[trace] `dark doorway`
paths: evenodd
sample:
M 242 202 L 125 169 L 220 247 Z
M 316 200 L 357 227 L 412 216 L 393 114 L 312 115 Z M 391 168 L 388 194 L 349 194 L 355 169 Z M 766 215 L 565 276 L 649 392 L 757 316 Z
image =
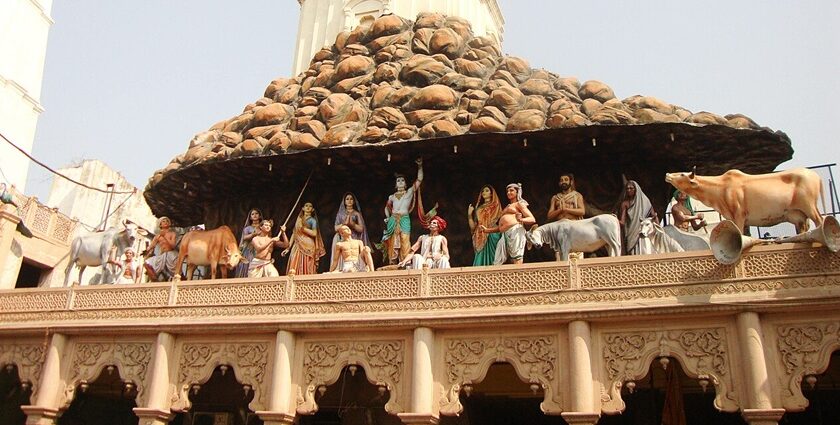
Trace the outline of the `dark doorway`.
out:
M 253 411 L 249 409 L 248 405 L 253 399 L 255 394 L 251 386 L 238 382 L 233 368 L 227 365 L 221 365 L 216 368 L 207 382 L 193 386 L 189 394 L 189 399 L 192 405 L 190 411 L 177 414 L 169 424 L 176 425 L 263 425 L 263 421 Z
M 31 383 L 27 382 L 21 382 L 16 364 L 6 364 L 0 371 L 0 424 L 17 425 L 25 425 L 26 417 L 20 407 L 23 405 L 29 405 L 32 391 Z
M 137 388 L 133 382 L 125 381 L 121 378 L 117 366 L 109 365 L 103 369 L 98 377 L 92 382 L 81 382 L 76 388 L 74 399 L 68 409 L 61 416 L 58 421 L 58 425 L 137 425 L 140 419 L 134 414 L 133 409 L 136 405 Z
M 20 268 L 15 286 L 15 288 L 34 288 L 38 287 L 44 275 L 50 272 L 49 268 L 32 263 L 24 259 Z
M 369 382 L 363 367 L 352 365 L 344 368 L 337 382 L 328 386 L 316 390 L 316 402 L 318 406 L 318 412 L 313 415 L 300 417 L 300 425 L 402 425 L 401 421 L 397 416 L 386 413 L 385 406 L 390 397 L 390 392 L 385 386 L 377 386 Z
M 661 425 L 663 416 L 670 411 L 674 417 L 684 418 L 685 425 L 746 425 L 739 412 L 730 413 L 718 411 L 714 406 L 715 388 L 708 380 L 704 382 L 706 388 L 702 388 L 700 380 L 687 376 L 678 361 L 672 357 L 655 361 L 650 365 L 648 374 L 634 383 L 632 393 L 626 385 L 622 391 L 622 396 L 627 408 L 621 415 L 603 415 L 597 425 Z
M 840 424 L 840 412 L 837 408 L 840 404 L 840 351 L 832 353 L 828 368 L 821 374 L 803 379 L 801 385 L 804 396 L 809 400 L 809 406 L 802 412 L 787 412 L 780 421 L 779 425 L 819 425 Z
M 484 380 L 480 383 L 472 385 L 472 389 L 464 388 L 460 396 L 460 401 L 465 410 L 457 417 L 441 416 L 440 425 L 565 425 L 566 421 L 562 417 L 545 415 L 539 407 L 544 398 L 543 390 L 539 388 L 532 389 L 530 385 L 521 381 L 513 366 L 507 363 L 494 363 L 490 368 Z

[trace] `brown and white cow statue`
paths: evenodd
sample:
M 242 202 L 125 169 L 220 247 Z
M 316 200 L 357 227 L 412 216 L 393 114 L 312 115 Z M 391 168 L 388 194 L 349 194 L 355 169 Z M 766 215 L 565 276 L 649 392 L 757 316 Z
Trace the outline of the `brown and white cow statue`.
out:
M 227 272 L 236 268 L 242 258 L 237 242 L 229 226 L 224 225 L 212 230 L 193 230 L 184 235 L 180 243 L 179 255 L 176 264 L 176 270 L 180 270 L 184 260 L 187 260 L 187 268 L 186 279 L 191 280 L 197 266 L 209 266 L 211 279 L 216 279 L 216 267 L 221 265 L 221 278 L 227 278 Z
M 805 168 L 797 168 L 768 174 L 749 175 L 737 170 L 730 170 L 719 176 L 699 176 L 693 172 L 666 173 L 665 180 L 681 191 L 716 210 L 725 218 L 733 221 L 743 233 L 745 226 L 770 226 L 785 222 L 794 223 L 798 233 L 806 232 L 809 228 L 808 219 L 812 220 L 818 228 L 823 222 L 817 204 L 817 198 L 821 197 L 824 205 L 822 181 L 819 175 L 813 171 Z

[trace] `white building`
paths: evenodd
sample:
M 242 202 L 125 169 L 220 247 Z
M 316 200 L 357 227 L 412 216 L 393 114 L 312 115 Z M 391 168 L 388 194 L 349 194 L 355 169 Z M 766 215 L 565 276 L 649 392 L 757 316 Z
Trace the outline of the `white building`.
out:
M 50 15 L 52 0 L 0 0 L 0 133 L 28 152 L 32 150 L 38 117 L 44 110 L 40 102 L 43 73 L 49 29 L 54 22 Z M 0 169 L 8 182 L 16 186 L 18 190 L 23 191 L 27 177 L 29 161 L 19 152 L 3 140 L 0 144 Z
M 478 36 L 490 36 L 501 45 L 503 39 L 504 19 L 496 0 L 319 0 L 298 0 L 301 6 L 298 33 L 293 64 L 293 76 L 308 68 L 310 60 L 317 51 L 333 42 L 340 32 L 354 28 L 365 18 L 374 18 L 391 13 L 413 21 L 419 12 L 436 12 L 451 16 L 461 17 L 470 21 L 474 34 Z

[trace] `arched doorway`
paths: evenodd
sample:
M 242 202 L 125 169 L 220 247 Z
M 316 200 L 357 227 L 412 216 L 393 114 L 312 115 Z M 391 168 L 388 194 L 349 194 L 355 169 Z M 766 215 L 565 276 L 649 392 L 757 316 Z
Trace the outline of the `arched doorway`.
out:
M 840 424 L 840 412 L 837 408 L 840 404 L 840 351 L 834 351 L 831 356 L 827 369 L 822 374 L 805 376 L 801 383 L 802 392 L 809 402 L 808 408 L 801 412 L 787 412 L 778 423 L 782 425 L 819 425 Z
M 461 390 L 460 401 L 464 408 L 460 416 L 441 416 L 440 425 L 518 425 L 522 424 L 537 425 L 561 425 L 567 423 L 562 417 L 545 415 L 540 408 L 540 404 L 545 400 L 543 390 L 539 385 L 522 382 L 513 366 L 508 363 L 493 363 L 490 367 L 485 378 L 479 383 L 463 386 Z
M 59 425 L 138 425 L 139 419 L 132 410 L 136 406 L 137 388 L 135 383 L 121 378 L 118 366 L 108 365 L 102 369 L 98 377 L 92 382 L 82 381 L 77 385 L 73 399 L 70 405 L 61 415 L 57 423 Z
M 721 412 L 714 407 L 715 389 L 709 379 L 702 377 L 700 379 L 689 377 L 675 358 L 661 357 L 650 364 L 647 375 L 636 381 L 626 383 L 621 394 L 627 408 L 619 415 L 603 415 L 597 425 L 658 425 L 666 423 L 672 425 L 747 425 L 739 412 Z M 669 418 L 663 421 L 663 417 Z
M 32 387 L 30 382 L 21 382 L 19 375 L 17 365 L 10 363 L 3 366 L 0 370 L 0 424 L 17 425 L 21 425 L 25 424 L 26 416 L 20 408 L 21 405 L 29 405 L 32 392 Z
M 236 378 L 233 367 L 226 365 L 216 367 L 207 381 L 201 384 L 194 384 L 190 390 L 189 395 L 191 406 L 189 411 L 176 414 L 170 423 L 174 425 L 263 425 L 263 421 L 247 406 L 253 399 L 255 394 L 250 385 L 240 383 Z
M 315 393 L 318 410 L 314 415 L 300 416 L 300 425 L 402 425 L 401 420 L 396 416 L 385 412 L 385 405 L 390 398 L 390 391 L 384 386 L 378 386 L 371 383 L 368 379 L 363 367 L 354 365 L 344 367 L 339 378 L 334 384 L 320 387 Z

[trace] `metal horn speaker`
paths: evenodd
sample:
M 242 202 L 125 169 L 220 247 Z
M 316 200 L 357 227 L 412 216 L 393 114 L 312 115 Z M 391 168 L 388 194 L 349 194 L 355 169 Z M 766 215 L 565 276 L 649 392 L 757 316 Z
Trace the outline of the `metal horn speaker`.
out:
M 743 252 L 755 245 L 771 243 L 773 241 L 767 241 L 743 235 L 738 226 L 732 221 L 728 220 L 724 220 L 717 225 L 713 230 L 710 236 L 710 248 L 715 258 L 722 264 L 729 265 L 736 263 L 740 258 Z
M 825 246 L 830 252 L 834 253 L 840 251 L 840 222 L 833 216 L 829 215 L 824 218 L 821 226 L 804 233 L 789 237 L 782 238 L 777 242 L 782 243 L 799 242 L 810 243 L 817 242 Z

